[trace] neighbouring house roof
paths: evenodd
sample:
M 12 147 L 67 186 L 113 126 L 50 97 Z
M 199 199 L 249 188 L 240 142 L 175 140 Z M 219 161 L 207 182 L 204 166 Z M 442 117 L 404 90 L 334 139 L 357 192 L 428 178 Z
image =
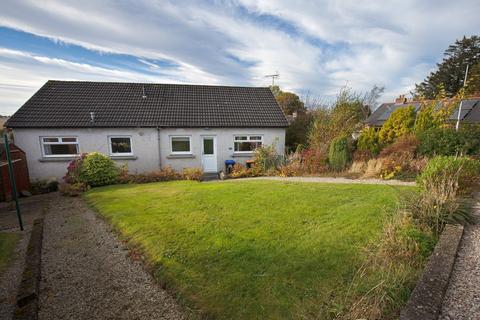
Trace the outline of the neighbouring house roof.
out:
M 287 127 L 289 123 L 268 87 L 246 87 L 194 85 L 137 83 L 92 82 L 76 81 L 57 81 L 50 80 L 33 95 L 7 122 L 6 126 L 12 128 L 37 128 L 41 127 L 58 128 L 111 127 Z
M 384 122 L 388 119 L 391 113 L 397 109 L 402 107 L 413 106 L 415 107 L 415 111 L 418 111 L 421 107 L 421 103 L 416 101 L 411 102 L 401 103 L 384 103 L 379 106 L 364 122 L 368 125 L 378 127 L 382 126 Z M 472 98 L 463 100 L 462 105 L 462 110 L 460 116 L 460 120 L 463 122 L 476 124 L 480 123 L 480 98 Z M 455 121 L 457 120 L 458 116 L 459 107 L 450 115 L 450 120 Z

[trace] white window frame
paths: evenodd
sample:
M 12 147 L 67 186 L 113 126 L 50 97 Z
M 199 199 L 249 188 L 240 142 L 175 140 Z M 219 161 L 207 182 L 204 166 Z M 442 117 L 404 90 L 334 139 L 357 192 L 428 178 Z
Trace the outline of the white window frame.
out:
M 111 156 L 113 157 L 118 156 L 132 156 L 134 155 L 133 142 L 132 136 L 128 135 L 115 135 L 111 136 L 108 136 L 109 150 L 110 157 Z M 114 153 L 112 150 L 112 138 L 129 138 L 130 142 L 130 146 L 131 152 L 119 153 Z
M 236 151 L 235 148 L 235 142 L 261 142 L 261 146 L 265 145 L 264 144 L 264 136 L 261 134 L 235 134 L 233 138 L 233 151 L 238 154 L 240 153 L 249 154 L 254 152 L 254 150 L 250 151 Z M 257 136 L 261 138 L 260 140 L 251 140 L 252 135 L 253 136 Z M 247 140 L 236 140 L 237 137 L 247 137 Z
M 43 157 L 54 158 L 77 157 L 80 153 L 80 149 L 79 140 L 77 136 L 41 136 L 40 139 L 41 149 L 42 155 Z M 76 145 L 77 153 L 75 154 L 61 154 L 49 155 L 45 153 L 45 145 L 64 145 L 66 144 L 74 144 Z M 67 139 L 75 138 L 77 142 L 63 142 L 64 137 L 65 138 L 69 138 Z M 45 142 L 44 139 L 54 139 L 52 138 L 58 139 L 59 142 Z
M 191 155 L 192 153 L 192 137 L 188 135 L 171 135 L 173 136 L 169 136 L 170 147 L 170 151 L 172 155 Z M 189 144 L 190 150 L 188 151 L 173 151 L 173 138 L 188 138 L 189 140 Z

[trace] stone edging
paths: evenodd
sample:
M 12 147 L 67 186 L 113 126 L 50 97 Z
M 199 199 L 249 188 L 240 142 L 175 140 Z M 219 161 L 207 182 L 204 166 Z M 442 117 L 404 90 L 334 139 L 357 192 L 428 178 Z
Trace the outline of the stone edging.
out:
M 414 290 L 409 300 L 400 315 L 400 320 L 412 320 L 416 319 L 429 320 L 437 320 L 440 314 L 445 293 L 447 289 L 459 247 L 463 234 L 464 226 L 452 225 L 447 225 L 444 230 L 425 268 L 422 276 L 418 281 Z
M 16 308 L 13 319 L 37 319 L 38 307 L 38 299 L 41 270 L 41 257 L 43 234 L 43 218 L 35 219 L 33 226 L 26 254 L 26 258 L 25 267 L 17 296 Z

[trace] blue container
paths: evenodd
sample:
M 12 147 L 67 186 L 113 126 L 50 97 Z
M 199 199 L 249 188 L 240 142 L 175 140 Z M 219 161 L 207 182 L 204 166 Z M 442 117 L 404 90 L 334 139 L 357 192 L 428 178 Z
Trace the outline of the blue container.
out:
M 235 164 L 235 161 L 233 160 L 225 160 L 225 172 L 228 174 L 232 172 L 234 164 Z
M 225 165 L 228 166 L 233 166 L 235 164 L 235 160 L 225 160 Z

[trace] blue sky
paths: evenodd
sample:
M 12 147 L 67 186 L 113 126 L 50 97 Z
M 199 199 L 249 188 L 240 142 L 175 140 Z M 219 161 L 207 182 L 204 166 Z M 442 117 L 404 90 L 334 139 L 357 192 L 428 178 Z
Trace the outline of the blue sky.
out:
M 438 1 L 363 1 L 359 0 L 329 1 L 252 0 L 208 1 L 140 1 L 2 0 L 0 4 L 0 114 L 13 114 L 47 79 L 147 82 L 189 83 L 267 86 L 271 81 L 264 75 L 280 72 L 279 84 L 283 89 L 292 90 L 302 95 L 307 92 L 321 99 L 331 99 L 345 83 L 359 91 L 367 90 L 374 85 L 386 86 L 382 100 L 391 100 L 397 95 L 407 93 L 430 72 L 441 59 L 444 49 L 456 39 L 466 35 L 478 34 L 480 27 L 478 16 L 480 5 L 478 0 Z

